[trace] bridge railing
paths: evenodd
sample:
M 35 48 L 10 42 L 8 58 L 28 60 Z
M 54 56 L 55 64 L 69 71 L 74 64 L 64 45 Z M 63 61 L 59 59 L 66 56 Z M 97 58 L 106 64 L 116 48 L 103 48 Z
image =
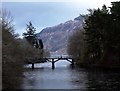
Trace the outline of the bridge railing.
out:
M 72 56 L 70 55 L 52 55 L 49 57 L 42 57 L 45 58 L 72 58 Z
M 37 63 L 41 62 L 52 61 L 52 59 L 58 60 L 63 59 L 68 59 L 66 60 L 71 59 L 75 59 L 70 55 L 52 55 L 49 57 L 45 57 L 37 59 L 30 59 L 26 62 L 29 63 Z

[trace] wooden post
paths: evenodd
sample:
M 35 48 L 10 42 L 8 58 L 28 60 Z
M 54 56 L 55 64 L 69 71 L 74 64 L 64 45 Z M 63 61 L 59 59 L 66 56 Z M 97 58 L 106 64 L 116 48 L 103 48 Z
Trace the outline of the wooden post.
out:
M 52 60 L 52 69 L 55 69 L 55 64 L 53 63 L 55 63 L 53 58 Z
M 34 69 L 34 63 L 32 63 L 32 69 Z
M 72 59 L 72 66 L 74 66 L 74 59 Z

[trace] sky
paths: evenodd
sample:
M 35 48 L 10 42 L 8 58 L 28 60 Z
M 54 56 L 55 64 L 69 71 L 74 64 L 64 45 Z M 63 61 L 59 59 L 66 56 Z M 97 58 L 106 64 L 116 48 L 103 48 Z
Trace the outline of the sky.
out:
M 14 19 L 13 23 L 15 26 L 15 32 L 18 33 L 22 38 L 22 33 L 26 31 L 26 24 L 28 24 L 30 20 L 31 21 L 33 25 L 36 29 L 37 30 L 36 33 L 40 32 L 43 28 L 54 26 L 58 24 L 63 23 L 69 20 L 72 20 L 77 17 L 81 14 L 86 14 L 88 13 L 87 9 L 92 8 L 90 9 L 97 8 L 101 8 L 103 4 L 106 4 L 106 6 L 110 6 L 112 1 L 118 1 L 116 0 L 65 0 L 31 0 L 23 0 L 16 2 L 14 1 L 16 0 L 4 0 L 4 2 L 2 2 L 2 7 L 6 9 L 11 12 L 11 16 L 12 15 Z

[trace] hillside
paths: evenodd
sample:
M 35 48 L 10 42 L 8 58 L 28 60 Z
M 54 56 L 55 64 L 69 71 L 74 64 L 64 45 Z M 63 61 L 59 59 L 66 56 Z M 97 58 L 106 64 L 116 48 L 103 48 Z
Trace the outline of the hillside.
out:
M 49 27 L 48 27 L 44 29 L 39 33 L 38 32 L 37 36 L 42 39 L 44 44 L 45 48 L 49 49 L 51 53 L 57 54 L 61 55 L 59 54 L 67 54 L 66 49 L 67 51 L 67 42 L 70 35 L 71 35 L 76 31 L 81 28 L 82 28 L 83 24 L 83 17 L 80 16 L 78 17 L 73 20 L 66 21 L 65 23 L 62 23 L 55 26 Z

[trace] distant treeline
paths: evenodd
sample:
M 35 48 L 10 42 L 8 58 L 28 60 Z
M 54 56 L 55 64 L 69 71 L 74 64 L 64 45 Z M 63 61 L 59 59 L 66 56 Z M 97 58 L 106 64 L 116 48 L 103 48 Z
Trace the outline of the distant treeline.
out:
M 80 66 L 97 67 L 103 67 L 116 68 L 120 67 L 120 1 L 116 2 L 112 2 L 111 4 L 113 5 L 110 7 L 106 7 L 104 4 L 101 10 L 100 8 L 97 9 L 89 9 L 89 14 L 83 16 L 85 19 L 85 23 L 82 30 L 79 30 L 75 33 L 69 38 L 68 49 L 68 53 L 73 56 L 78 58 L 76 61 L 76 63 L 82 65 Z
M 0 29 L 1 32 L 2 30 L 2 89 L 16 89 L 20 88 L 23 77 L 24 67 L 23 67 L 26 61 L 30 59 L 38 59 L 44 56 L 44 55 L 48 55 L 49 53 L 50 52 L 42 49 L 38 49 L 32 46 L 26 38 L 20 39 L 16 33 L 14 32 L 15 28 L 14 30 L 14 25 L 12 24 L 13 20 L 13 18 L 11 14 L 7 10 L 3 9 L 0 13 L 2 17 L 2 22 L 0 22 L 1 27 L 2 25 L 2 29 Z

